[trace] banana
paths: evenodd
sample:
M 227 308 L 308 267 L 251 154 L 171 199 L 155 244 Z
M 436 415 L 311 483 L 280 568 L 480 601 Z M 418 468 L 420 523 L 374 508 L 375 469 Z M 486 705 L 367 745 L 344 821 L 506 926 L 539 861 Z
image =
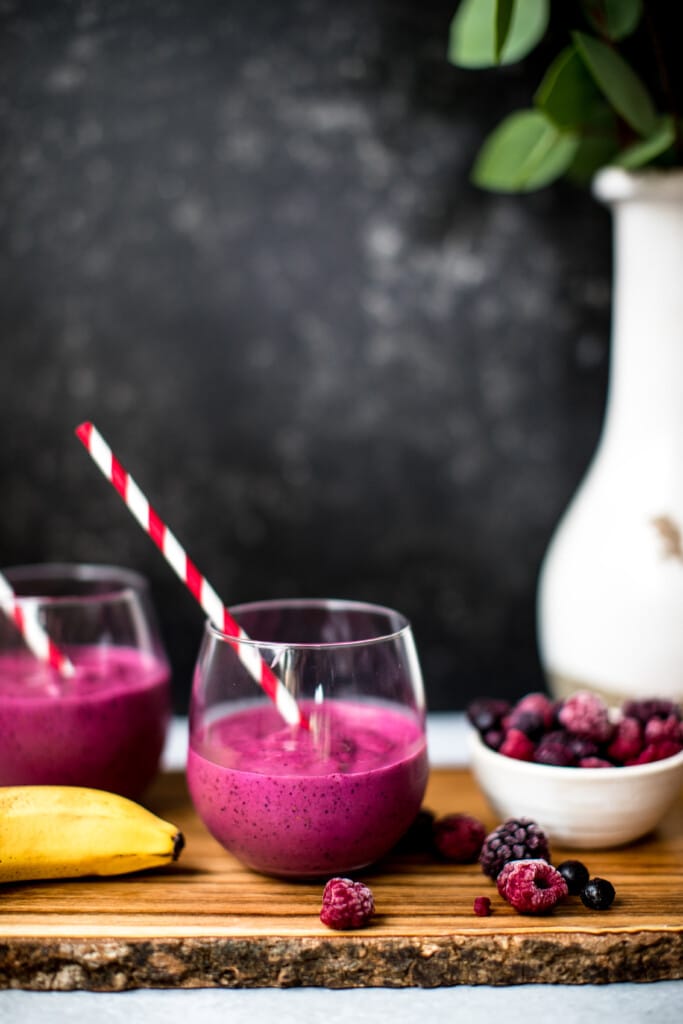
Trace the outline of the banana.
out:
M 69 878 L 90 875 L 118 875 L 163 865 L 177 859 L 184 845 L 183 835 L 174 825 L 160 818 L 133 801 L 106 791 L 73 786 L 28 785 L 0 787 L 0 883 L 42 879 Z

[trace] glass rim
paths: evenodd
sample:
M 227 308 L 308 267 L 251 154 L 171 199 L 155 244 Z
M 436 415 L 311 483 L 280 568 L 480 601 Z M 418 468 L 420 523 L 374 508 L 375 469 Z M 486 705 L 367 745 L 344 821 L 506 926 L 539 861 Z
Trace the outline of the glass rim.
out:
M 58 581 L 82 583 L 94 582 L 111 583 L 103 589 L 89 593 L 63 594 L 50 594 L 40 593 L 40 588 L 35 586 L 35 592 L 28 594 L 16 594 L 14 599 L 18 602 L 29 601 L 44 604 L 81 604 L 103 602 L 148 592 L 148 581 L 141 573 L 129 568 L 107 564 L 70 562 L 44 562 L 19 564 L 2 568 L 2 572 L 12 584 L 30 580 L 50 582 Z
M 336 611 L 363 612 L 384 615 L 387 619 L 393 618 L 401 623 L 400 627 L 360 639 L 314 642 L 280 641 L 257 638 L 253 636 L 237 638 L 221 630 L 208 618 L 205 623 L 205 630 L 207 634 L 219 640 L 235 644 L 236 638 L 238 643 L 255 648 L 306 650 L 321 650 L 346 649 L 385 642 L 397 639 L 412 632 L 411 622 L 404 614 L 388 606 L 375 603 L 343 598 L 275 598 L 242 603 L 228 607 L 228 612 L 238 621 L 238 614 L 249 610 L 302 609 L 326 609 L 332 612 Z

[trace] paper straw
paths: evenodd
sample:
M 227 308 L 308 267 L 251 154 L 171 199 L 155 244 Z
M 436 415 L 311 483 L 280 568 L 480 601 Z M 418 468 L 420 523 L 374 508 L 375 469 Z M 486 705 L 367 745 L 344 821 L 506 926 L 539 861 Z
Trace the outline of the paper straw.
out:
M 13 621 L 22 635 L 26 644 L 30 650 L 39 660 L 52 666 L 63 678 L 72 678 L 75 673 L 75 667 L 68 657 L 51 639 L 39 621 L 34 599 L 18 599 L 10 583 L 0 571 L 0 606 Z
M 242 663 L 254 679 L 274 702 L 284 719 L 290 724 L 308 727 L 308 723 L 290 692 L 261 657 L 257 648 L 240 641 L 249 641 L 249 637 L 232 617 L 214 589 L 189 558 L 175 536 L 159 517 L 133 479 L 124 468 L 92 422 L 84 422 L 77 427 L 75 432 L 96 464 L 123 500 L 134 517 L 160 550 L 168 563 L 187 587 L 217 629 L 236 642 L 232 645 Z

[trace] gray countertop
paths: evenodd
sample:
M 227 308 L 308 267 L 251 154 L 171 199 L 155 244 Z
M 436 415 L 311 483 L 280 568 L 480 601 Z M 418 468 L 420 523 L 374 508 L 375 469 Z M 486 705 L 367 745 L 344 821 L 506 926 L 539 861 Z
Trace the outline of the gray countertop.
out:
M 191 1016 L 205 1024 L 237 1024 L 277 1020 L 278 1024 L 344 1022 L 359 1024 L 391 1020 L 393 1024 L 413 1024 L 419 1014 L 429 1021 L 461 1020 L 471 1024 L 502 1020 L 507 1024 L 527 1024 L 552 1018 L 579 1024 L 617 1020 L 622 1024 L 639 1024 L 647 1019 L 656 1024 L 677 1024 L 683 1017 L 683 981 L 640 984 L 635 983 L 594 986 L 525 985 L 508 987 L 470 986 L 430 989 L 365 989 L 329 990 L 320 988 L 227 990 L 142 990 L 120 993 L 51 993 L 16 991 L 0 991 L 0 1021 L 38 1024 L 98 1019 L 99 1024 L 144 1020 L 146 1024 L 164 1023 L 180 1016 Z M 465 725 L 462 714 L 432 714 L 428 721 L 428 738 L 432 764 L 466 764 Z M 177 718 L 173 724 L 164 758 L 167 770 L 183 765 L 187 739 L 186 721 Z

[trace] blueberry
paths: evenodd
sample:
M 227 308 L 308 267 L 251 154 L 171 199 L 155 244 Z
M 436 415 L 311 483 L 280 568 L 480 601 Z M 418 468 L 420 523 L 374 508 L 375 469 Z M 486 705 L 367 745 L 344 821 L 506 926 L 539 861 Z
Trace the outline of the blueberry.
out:
M 577 860 L 565 860 L 557 866 L 558 872 L 565 878 L 570 895 L 579 895 L 589 882 L 589 871 L 583 863 Z
M 597 877 L 588 881 L 588 882 L 581 891 L 580 896 L 583 903 L 587 908 L 595 910 L 607 910 L 612 904 L 615 897 L 615 890 L 610 881 Z

